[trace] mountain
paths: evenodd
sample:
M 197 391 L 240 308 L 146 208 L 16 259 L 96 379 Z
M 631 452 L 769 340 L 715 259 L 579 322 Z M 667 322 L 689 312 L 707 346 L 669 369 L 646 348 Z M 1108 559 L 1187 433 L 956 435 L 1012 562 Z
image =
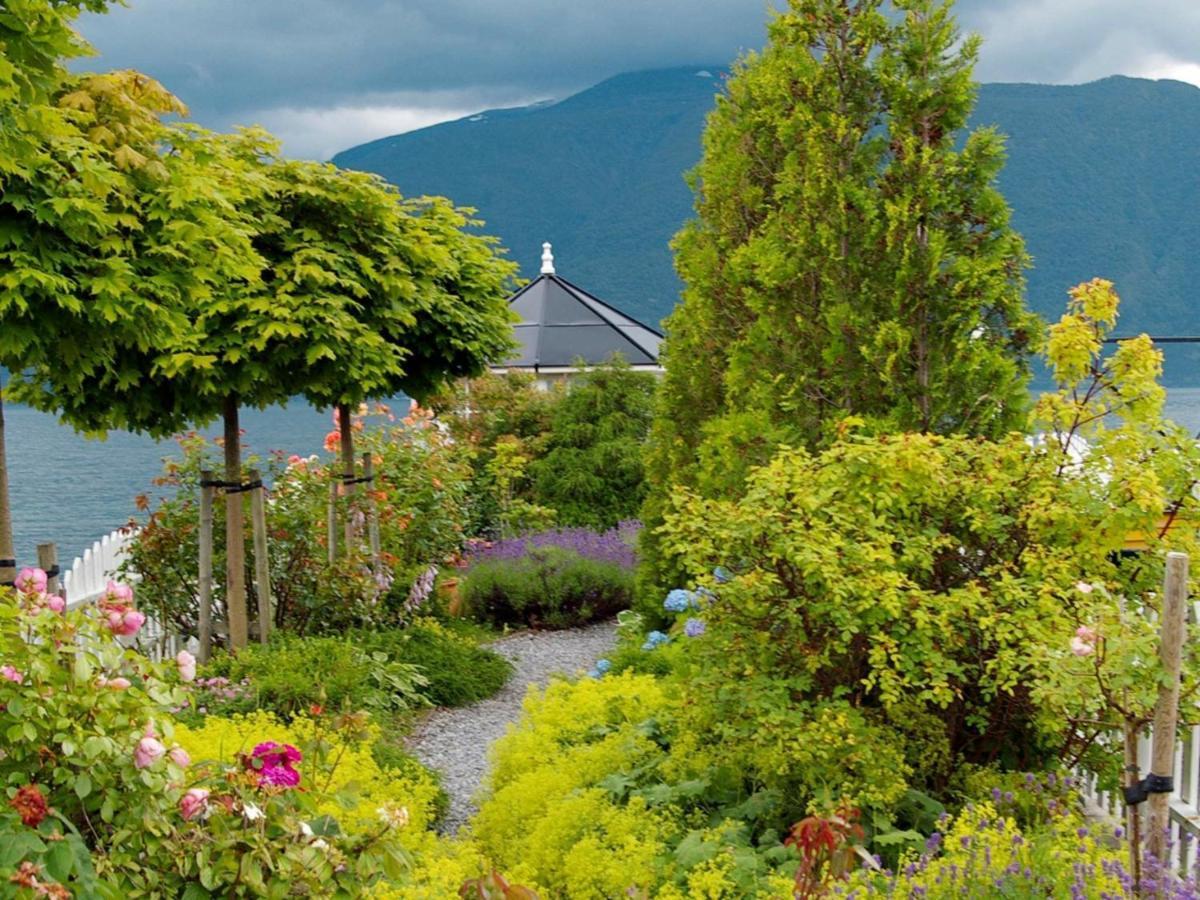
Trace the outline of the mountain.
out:
M 498 234 L 529 277 L 536 275 L 542 241 L 552 240 L 560 274 L 653 325 L 669 312 L 679 292 L 668 241 L 693 211 L 684 175 L 700 157 L 700 134 L 724 72 L 722 66 L 699 66 L 623 74 L 556 103 L 493 111 L 355 147 L 333 158 L 338 165 L 380 173 L 408 195 L 441 194 L 478 209 L 489 233 Z M 1200 335 L 1200 306 L 1195 301 L 1200 275 L 1200 88 L 1179 82 L 1114 77 L 1079 86 L 983 84 L 972 124 L 993 126 L 1008 136 L 1009 161 L 999 180 L 1035 263 L 1029 275 L 1029 304 L 1046 318 L 1058 318 L 1069 286 L 1097 275 L 1114 280 L 1124 300 L 1120 334 Z M 1168 377 L 1200 384 L 1200 347 L 1175 347 L 1169 354 Z

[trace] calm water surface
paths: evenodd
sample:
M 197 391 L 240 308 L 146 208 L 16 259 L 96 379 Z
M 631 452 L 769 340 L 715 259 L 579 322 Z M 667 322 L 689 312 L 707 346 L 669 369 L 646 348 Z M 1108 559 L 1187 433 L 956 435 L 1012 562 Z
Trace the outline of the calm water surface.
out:
M 36 543 L 53 540 L 59 544 L 60 558 L 67 562 L 95 540 L 128 522 L 135 513 L 134 496 L 154 489 L 151 481 L 161 471 L 163 458 L 177 453 L 174 441 L 155 442 L 151 439 L 115 432 L 105 441 L 87 440 L 50 416 L 19 406 L 5 406 L 8 451 L 17 553 L 23 563 L 32 559 Z M 320 452 L 324 436 L 331 429 L 330 416 L 298 401 L 284 408 L 242 412 L 247 449 L 260 455 L 276 450 L 304 455 Z M 1168 415 L 1195 432 L 1200 432 L 1200 388 L 1173 388 L 1168 391 Z M 214 426 L 203 433 L 214 437 L 220 430 Z
M 31 562 L 37 542 L 56 541 L 61 562 L 67 563 L 98 538 L 127 523 L 135 513 L 134 498 L 138 493 L 162 494 L 151 482 L 161 472 L 164 458 L 178 455 L 178 445 L 172 440 L 160 441 L 116 431 L 103 441 L 86 439 L 52 417 L 25 407 L 6 405 L 4 410 L 16 549 L 20 563 Z M 243 410 L 241 418 L 247 450 L 262 456 L 275 449 L 304 455 L 321 452 L 324 437 L 331 428 L 331 416 L 296 401 L 286 407 L 261 411 Z M 212 438 L 220 433 L 219 424 L 201 431 Z

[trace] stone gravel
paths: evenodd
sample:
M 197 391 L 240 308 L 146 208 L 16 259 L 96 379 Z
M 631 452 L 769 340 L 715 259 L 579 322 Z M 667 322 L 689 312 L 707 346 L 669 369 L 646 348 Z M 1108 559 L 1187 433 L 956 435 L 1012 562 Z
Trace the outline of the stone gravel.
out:
M 489 648 L 513 662 L 514 671 L 506 685 L 493 697 L 467 707 L 434 710 L 420 722 L 408 739 L 408 747 L 423 763 L 441 773 L 443 785 L 450 797 L 449 811 L 442 824 L 443 833 L 454 834 L 476 810 L 476 799 L 488 767 L 488 751 L 492 743 L 504 734 L 509 724 L 518 719 L 527 689 L 532 683 L 544 687 L 555 674 L 576 675 L 589 670 L 596 661 L 611 651 L 616 642 L 616 622 L 605 622 L 565 631 L 523 632 L 502 638 L 492 643 Z

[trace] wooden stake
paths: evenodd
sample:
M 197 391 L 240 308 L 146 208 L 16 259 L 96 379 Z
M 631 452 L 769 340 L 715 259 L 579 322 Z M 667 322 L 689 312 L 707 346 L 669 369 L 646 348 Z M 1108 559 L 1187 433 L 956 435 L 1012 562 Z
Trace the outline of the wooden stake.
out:
M 1181 652 L 1186 630 L 1186 610 L 1188 567 L 1188 555 L 1172 551 L 1167 557 L 1161 621 L 1160 656 L 1164 677 L 1160 683 L 1154 717 L 1153 740 L 1150 775 L 1168 778 L 1173 777 L 1180 683 Z M 1147 851 L 1161 867 L 1168 868 L 1167 850 L 1171 793 L 1151 793 L 1148 802 Z
M 368 533 L 370 549 L 374 574 L 378 577 L 382 571 L 381 544 L 378 509 L 374 494 L 377 487 L 374 482 L 374 466 L 372 454 L 366 453 L 362 455 L 363 475 L 366 482 Z
M 49 574 L 58 568 L 58 561 L 56 543 L 50 542 L 37 545 L 38 568 Z M 50 575 L 48 579 L 47 594 L 58 594 L 59 586 L 59 575 Z
M 214 503 L 215 490 L 210 483 L 216 479 L 212 470 L 203 470 L 201 474 L 200 509 L 198 575 L 198 635 L 199 649 L 198 658 L 201 663 L 207 663 L 211 657 L 212 643 L 213 539 Z
M 241 492 L 230 492 L 226 491 L 226 547 L 227 561 L 226 584 L 226 600 L 230 645 L 234 651 L 245 648 L 248 642 L 248 618 L 246 598 L 245 572 L 244 497 Z M 225 481 L 238 486 L 242 483 L 238 400 L 232 396 L 226 399 L 224 421 Z
M 343 496 L 347 498 L 345 514 L 345 550 L 348 555 L 352 553 L 358 537 L 358 530 L 355 523 L 357 485 L 351 483 L 356 476 L 354 459 L 353 436 L 353 425 L 350 407 L 346 404 L 339 404 L 337 408 L 340 436 L 340 444 L 344 484 Z
M 1140 805 L 1126 804 L 1126 824 L 1129 841 L 1130 863 L 1129 872 L 1136 890 L 1140 890 L 1142 857 L 1141 852 Z M 1135 787 L 1140 781 L 1140 769 L 1138 757 L 1138 732 L 1129 722 L 1124 725 L 1124 771 L 1123 784 L 1128 787 Z
M 272 621 L 272 593 L 270 577 L 265 507 L 265 487 L 260 486 L 251 491 L 251 507 L 255 564 L 256 586 L 258 604 L 259 639 L 264 645 L 268 642 Z M 257 470 L 252 470 L 247 474 L 251 482 L 260 481 L 261 477 Z
M 338 483 L 336 479 L 330 482 L 327 522 L 328 562 L 331 567 L 336 563 L 337 553 L 337 513 Z
M 17 572 L 13 534 L 5 444 L 5 433 L 3 407 L 3 396 L 0 392 L 0 586 L 11 585 L 15 580 Z

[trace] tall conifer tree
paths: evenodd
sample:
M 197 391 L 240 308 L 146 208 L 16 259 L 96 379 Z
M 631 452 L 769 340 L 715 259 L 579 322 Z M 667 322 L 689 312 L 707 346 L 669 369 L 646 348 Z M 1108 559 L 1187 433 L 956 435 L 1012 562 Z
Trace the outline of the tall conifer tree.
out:
M 977 91 L 971 76 L 980 41 L 961 38 L 945 0 L 794 0 L 769 25 L 770 45 L 738 63 L 706 126 L 703 159 L 692 175 L 697 215 L 675 239 L 676 265 L 685 285 L 682 302 L 667 322 L 664 383 L 648 461 L 653 488 L 643 515 L 653 526 L 673 486 L 687 483 L 710 493 L 736 493 L 749 466 L 765 461 L 780 444 L 819 446 L 853 418 L 876 430 L 997 435 L 1022 424 L 1027 404 L 1028 360 L 1039 325 L 1023 304 L 1027 254 L 994 181 L 1003 164 L 1003 140 L 989 128 L 964 133 Z M 648 528 L 645 589 L 659 590 L 671 574 L 658 570 L 652 528 Z

